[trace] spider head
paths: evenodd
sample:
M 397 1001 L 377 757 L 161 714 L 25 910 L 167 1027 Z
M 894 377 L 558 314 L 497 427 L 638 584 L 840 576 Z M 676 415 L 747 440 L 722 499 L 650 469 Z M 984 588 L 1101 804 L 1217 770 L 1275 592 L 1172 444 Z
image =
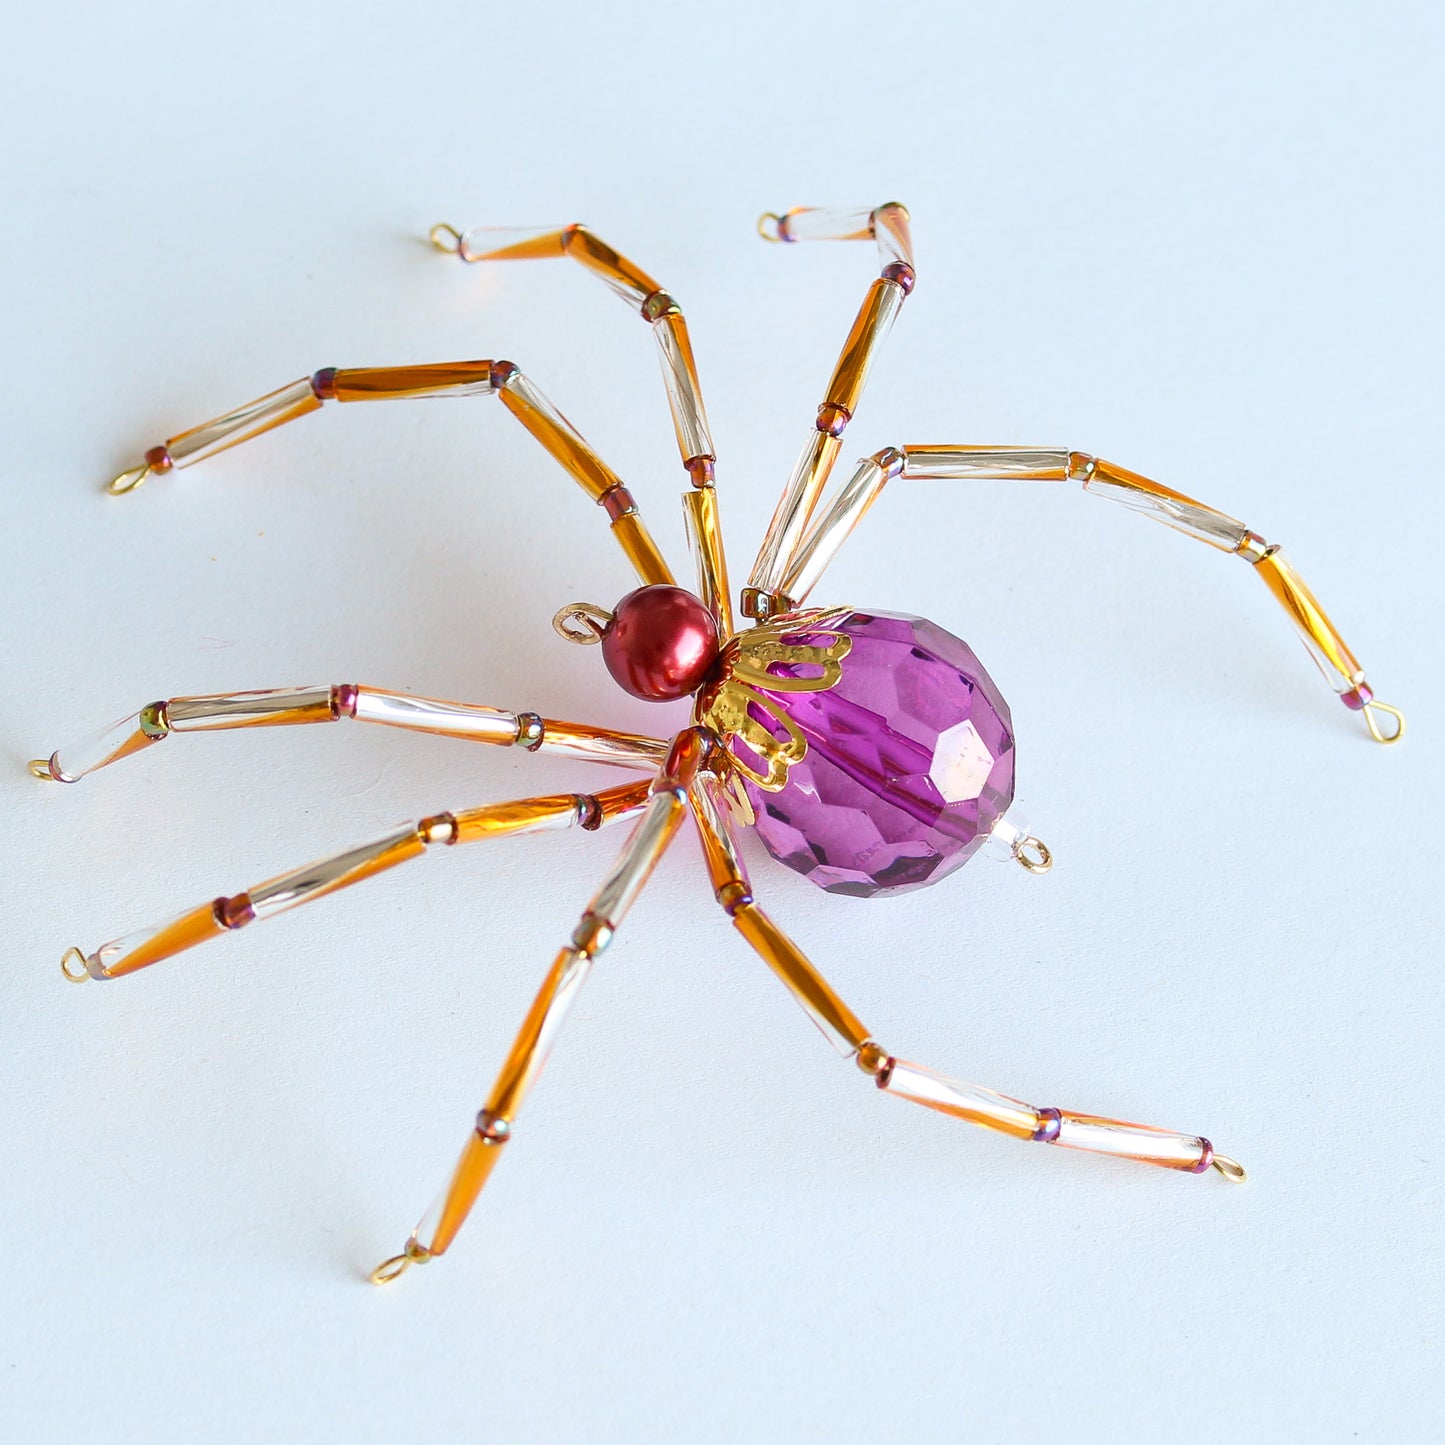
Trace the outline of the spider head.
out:
M 715 618 L 698 596 L 674 585 L 652 584 L 633 590 L 619 601 L 601 634 L 601 649 L 609 674 L 627 693 L 644 700 L 675 701 L 692 695 L 710 675 L 720 655 L 720 641 Z

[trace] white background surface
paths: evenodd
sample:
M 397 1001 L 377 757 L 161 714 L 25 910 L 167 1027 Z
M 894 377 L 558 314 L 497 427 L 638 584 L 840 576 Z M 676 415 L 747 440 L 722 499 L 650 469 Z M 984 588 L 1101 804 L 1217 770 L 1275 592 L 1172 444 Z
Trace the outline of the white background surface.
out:
M 1440 22 L 1434 6 L 950 7 L 946 21 L 856 5 L 614 11 L 551 6 L 8 7 L 3 58 L 3 396 L 0 983 L 0 1431 L 7 1439 L 988 1440 L 1424 1440 L 1441 1438 L 1440 813 Z M 1065 443 L 1111 457 L 1234 512 L 1290 551 L 1412 733 L 1386 752 L 1332 699 L 1264 590 L 1238 563 L 1064 488 L 895 487 L 842 557 L 821 598 L 924 613 L 972 641 L 1015 709 L 1022 807 L 1059 859 L 1046 881 L 981 862 L 934 890 L 871 904 L 827 897 L 755 854 L 762 895 L 879 1035 L 901 1053 L 1029 1098 L 1204 1131 L 1252 1169 L 1247 1188 L 1016 1145 L 880 1097 L 826 1048 L 712 905 L 690 837 L 669 857 L 587 989 L 505 1163 L 451 1255 L 385 1293 L 363 1285 L 440 1185 L 544 968 L 620 841 L 582 835 L 445 854 L 113 986 L 65 987 L 57 959 L 436 809 L 615 780 L 597 770 L 352 727 L 185 739 L 67 789 L 29 780 L 23 762 L 163 694 L 353 680 L 658 730 L 667 725 L 550 633 L 555 608 L 631 585 L 598 515 L 491 401 L 332 410 L 116 502 L 98 488 L 147 445 L 321 366 L 507 356 L 519 360 L 628 479 L 674 559 L 683 557 L 676 460 L 649 338 L 577 268 L 463 269 L 424 246 L 428 225 L 585 220 L 677 294 L 691 320 L 713 425 L 735 578 L 741 578 L 875 262 L 866 247 L 769 249 L 751 231 L 759 210 L 900 198 L 912 207 L 921 278 L 852 430 L 850 456 L 895 441 Z

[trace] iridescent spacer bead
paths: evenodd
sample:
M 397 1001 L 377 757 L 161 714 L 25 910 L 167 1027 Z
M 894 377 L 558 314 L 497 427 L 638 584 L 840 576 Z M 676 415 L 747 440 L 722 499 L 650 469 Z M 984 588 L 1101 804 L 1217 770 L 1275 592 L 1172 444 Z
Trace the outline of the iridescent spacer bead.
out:
M 646 297 L 642 304 L 641 313 L 647 321 L 654 322 L 669 314 L 681 314 L 681 309 L 673 297 L 664 290 L 659 289 Z
M 752 587 L 746 587 L 741 591 L 740 608 L 743 615 L 753 620 L 764 621 L 784 610 L 781 600 L 776 594 Z
M 1257 565 L 1277 549 L 1256 533 L 1249 532 L 1236 548 L 1236 553 L 1252 565 Z
M 616 522 L 638 510 L 633 496 L 625 485 L 618 485 L 610 489 L 599 498 L 598 503 L 604 510 L 611 521 Z
M 359 691 L 358 685 L 342 684 L 335 687 L 332 692 L 331 709 L 333 717 L 355 717 Z
M 602 806 L 594 795 L 574 795 L 577 812 L 578 825 L 585 831 L 595 831 L 601 827 L 604 817 Z
M 653 787 L 652 792 L 689 788 L 712 750 L 709 735 L 702 728 L 692 727 L 678 734 L 674 741 L 659 778 Z
M 685 466 L 694 487 L 700 490 L 714 487 L 716 457 L 709 455 L 701 455 L 687 459 Z
M 890 1057 L 884 1049 L 874 1041 L 870 1039 L 863 1043 L 857 1051 L 856 1058 L 859 1068 L 877 1080 L 886 1065 L 891 1063 Z
M 229 930 L 239 929 L 253 921 L 255 914 L 250 895 L 244 892 L 233 897 L 223 897 L 216 899 L 213 905 L 213 913 L 218 925 Z
M 1374 698 L 1373 690 L 1362 680 L 1352 688 L 1340 695 L 1341 699 L 1345 706 L 1353 711 L 1362 711 Z
M 913 268 L 904 262 L 893 262 L 882 269 L 881 278 L 896 283 L 906 296 L 910 294 L 916 282 L 916 274 Z
M 518 733 L 515 744 L 534 752 L 542 745 L 545 733 L 545 725 L 543 720 L 537 713 L 525 712 L 517 715 Z
M 754 903 L 754 898 L 747 884 L 740 880 L 733 880 L 724 884 L 716 890 L 716 899 L 727 915 L 732 918 L 739 909 Z
M 489 372 L 489 380 L 493 391 L 501 391 L 511 379 L 519 373 L 519 369 L 515 363 L 506 360 L 494 361 Z
M 166 701 L 158 701 L 149 704 L 140 711 L 138 722 L 140 729 L 145 736 L 153 740 L 159 740 L 170 735 L 170 727 L 166 712 Z
M 499 1116 L 484 1108 L 478 1114 L 475 1127 L 476 1133 L 484 1143 L 499 1146 L 506 1143 L 511 1136 L 511 1121 Z
M 144 455 L 145 464 L 153 474 L 162 474 L 172 469 L 174 464 L 166 446 L 162 444 L 151 448 Z
M 458 839 L 457 821 L 452 813 L 445 812 L 422 819 L 417 826 L 418 835 L 423 843 L 428 846 L 438 843 L 450 845 L 456 843 Z
M 589 913 L 583 916 L 573 933 L 571 939 L 571 947 L 580 955 L 587 958 L 595 957 L 604 951 L 610 942 L 614 932 L 612 925 L 599 916 Z
M 321 401 L 336 399 L 336 387 L 337 367 L 328 367 L 317 371 L 310 379 L 311 391 Z
M 1045 1108 L 1038 1110 L 1039 1123 L 1031 1137 L 1033 1141 L 1053 1144 L 1058 1141 L 1061 1130 L 1061 1112 L 1056 1108 Z
M 1202 1151 L 1200 1159 L 1188 1171 L 1194 1174 L 1202 1174 L 1207 1172 L 1213 1165 L 1215 1154 L 1211 1141 L 1206 1138 L 1201 1138 Z
M 835 403 L 825 402 L 819 406 L 815 426 L 818 431 L 834 437 L 841 436 L 851 418 L 850 412 L 844 407 Z

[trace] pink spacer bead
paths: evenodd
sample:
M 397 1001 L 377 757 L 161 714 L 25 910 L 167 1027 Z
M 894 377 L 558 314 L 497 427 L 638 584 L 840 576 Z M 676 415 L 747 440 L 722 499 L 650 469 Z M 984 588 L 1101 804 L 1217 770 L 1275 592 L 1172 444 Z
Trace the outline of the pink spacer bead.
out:
M 1196 1174 L 1202 1174 L 1206 1172 L 1212 1167 L 1214 1159 L 1214 1150 L 1211 1142 L 1207 1138 L 1202 1138 L 1201 1143 L 1203 1147 L 1201 1157 L 1197 1163 L 1190 1168 L 1189 1172 Z
M 1362 682 L 1355 687 L 1341 695 L 1341 700 L 1347 708 L 1356 711 L 1361 711 L 1373 700 L 1374 695 L 1369 686 Z
M 618 521 L 637 510 L 635 500 L 625 485 L 619 485 L 610 489 L 599 499 L 599 503 L 613 522 Z
M 1032 1136 L 1033 1141 L 1048 1143 L 1057 1143 L 1061 1130 L 1061 1111 L 1051 1107 L 1038 1110 L 1039 1124 Z
M 916 282 L 916 274 L 911 266 L 902 262 L 893 262 L 882 269 L 881 278 L 896 283 L 906 295 L 910 294 Z

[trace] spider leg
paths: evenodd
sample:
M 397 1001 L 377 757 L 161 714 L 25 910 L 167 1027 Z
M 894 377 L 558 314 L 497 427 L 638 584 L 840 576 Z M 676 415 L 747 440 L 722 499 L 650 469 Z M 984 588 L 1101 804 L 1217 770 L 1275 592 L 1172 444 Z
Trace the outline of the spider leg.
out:
M 885 1092 L 1021 1139 L 1131 1158 L 1137 1161 L 1193 1173 L 1204 1173 L 1212 1166 L 1228 1180 L 1242 1181 L 1245 1173 L 1237 1163 L 1215 1152 L 1208 1139 L 1118 1120 L 1052 1108 L 1039 1108 L 979 1086 L 957 1082 L 920 1066 L 891 1056 L 876 1040 L 801 951 L 755 903 L 716 778 L 699 774 L 688 792 L 717 898 L 738 930 L 794 996 L 826 1039 L 846 1058 L 852 1059 Z
M 557 954 L 445 1187 L 411 1235 L 402 1253 L 384 1262 L 371 1275 L 373 1283 L 388 1283 L 414 1262 L 422 1262 L 444 1253 L 454 1240 L 509 1140 L 517 1113 L 543 1069 L 558 1032 L 596 957 L 602 952 L 678 830 L 687 806 L 687 787 L 695 775 L 705 744 L 705 734 L 690 728 L 676 737 L 669 759 L 655 779 L 640 818 L 607 878 L 588 904 L 569 942 Z
M 146 452 L 142 462 L 112 480 L 108 488 L 114 495 L 131 491 L 149 476 L 188 466 L 319 408 L 326 401 L 348 402 L 494 394 L 607 514 L 614 534 L 643 583 L 672 582 L 671 574 L 623 482 L 531 381 L 512 362 L 482 360 L 401 367 L 354 369 L 328 368 L 174 437 Z
M 394 831 L 381 838 L 276 877 L 237 895 L 217 897 L 160 926 L 138 930 L 104 944 L 88 956 L 72 948 L 61 964 L 71 981 L 114 978 L 129 974 L 209 940 L 331 893 L 416 857 L 433 845 L 467 843 L 508 835 L 579 826 L 590 830 L 638 814 L 648 802 L 650 782 L 644 780 L 590 794 L 568 794 L 537 797 L 433 815 Z
M 813 514 L 841 448 L 842 433 L 854 413 L 872 365 L 915 280 L 908 212 L 900 204 L 890 203 L 870 211 L 844 211 L 798 208 L 781 217 L 766 215 L 758 227 L 766 239 L 787 242 L 810 240 L 876 240 L 883 264 L 880 277 L 873 282 L 855 320 L 830 379 L 815 422 L 774 513 L 741 599 L 745 615 L 761 620 L 770 615 L 770 601 L 780 588 L 786 566 Z
M 733 631 L 730 594 L 718 520 L 714 483 L 716 455 L 707 419 L 686 320 L 676 300 L 652 278 L 584 226 L 575 224 L 559 228 L 476 227 L 459 233 L 447 225 L 433 228 L 432 243 L 470 263 L 570 258 L 598 277 L 649 324 L 657 343 L 678 449 L 694 490 L 683 496 L 690 540 L 698 571 L 699 594 L 716 616 L 724 637 Z
M 153 702 L 95 735 L 29 764 L 36 777 L 69 783 L 153 745 L 174 733 L 325 723 L 351 718 L 380 725 L 504 746 L 519 745 L 531 751 L 562 753 L 582 761 L 608 763 L 651 773 L 667 755 L 667 741 L 484 706 L 427 698 L 361 685 L 343 684 L 182 697 Z
M 1280 549 L 1227 514 L 1112 463 L 1066 448 L 1013 448 L 957 445 L 887 448 L 862 461 L 827 512 L 813 526 L 787 564 L 772 606 L 780 612 L 802 604 L 855 526 L 892 478 L 967 481 L 1081 482 L 1084 491 L 1105 498 L 1250 563 L 1284 609 L 1320 671 L 1347 707 L 1362 713 L 1373 737 L 1382 744 L 1399 740 L 1405 725 L 1399 710 L 1377 701 L 1354 654 Z

